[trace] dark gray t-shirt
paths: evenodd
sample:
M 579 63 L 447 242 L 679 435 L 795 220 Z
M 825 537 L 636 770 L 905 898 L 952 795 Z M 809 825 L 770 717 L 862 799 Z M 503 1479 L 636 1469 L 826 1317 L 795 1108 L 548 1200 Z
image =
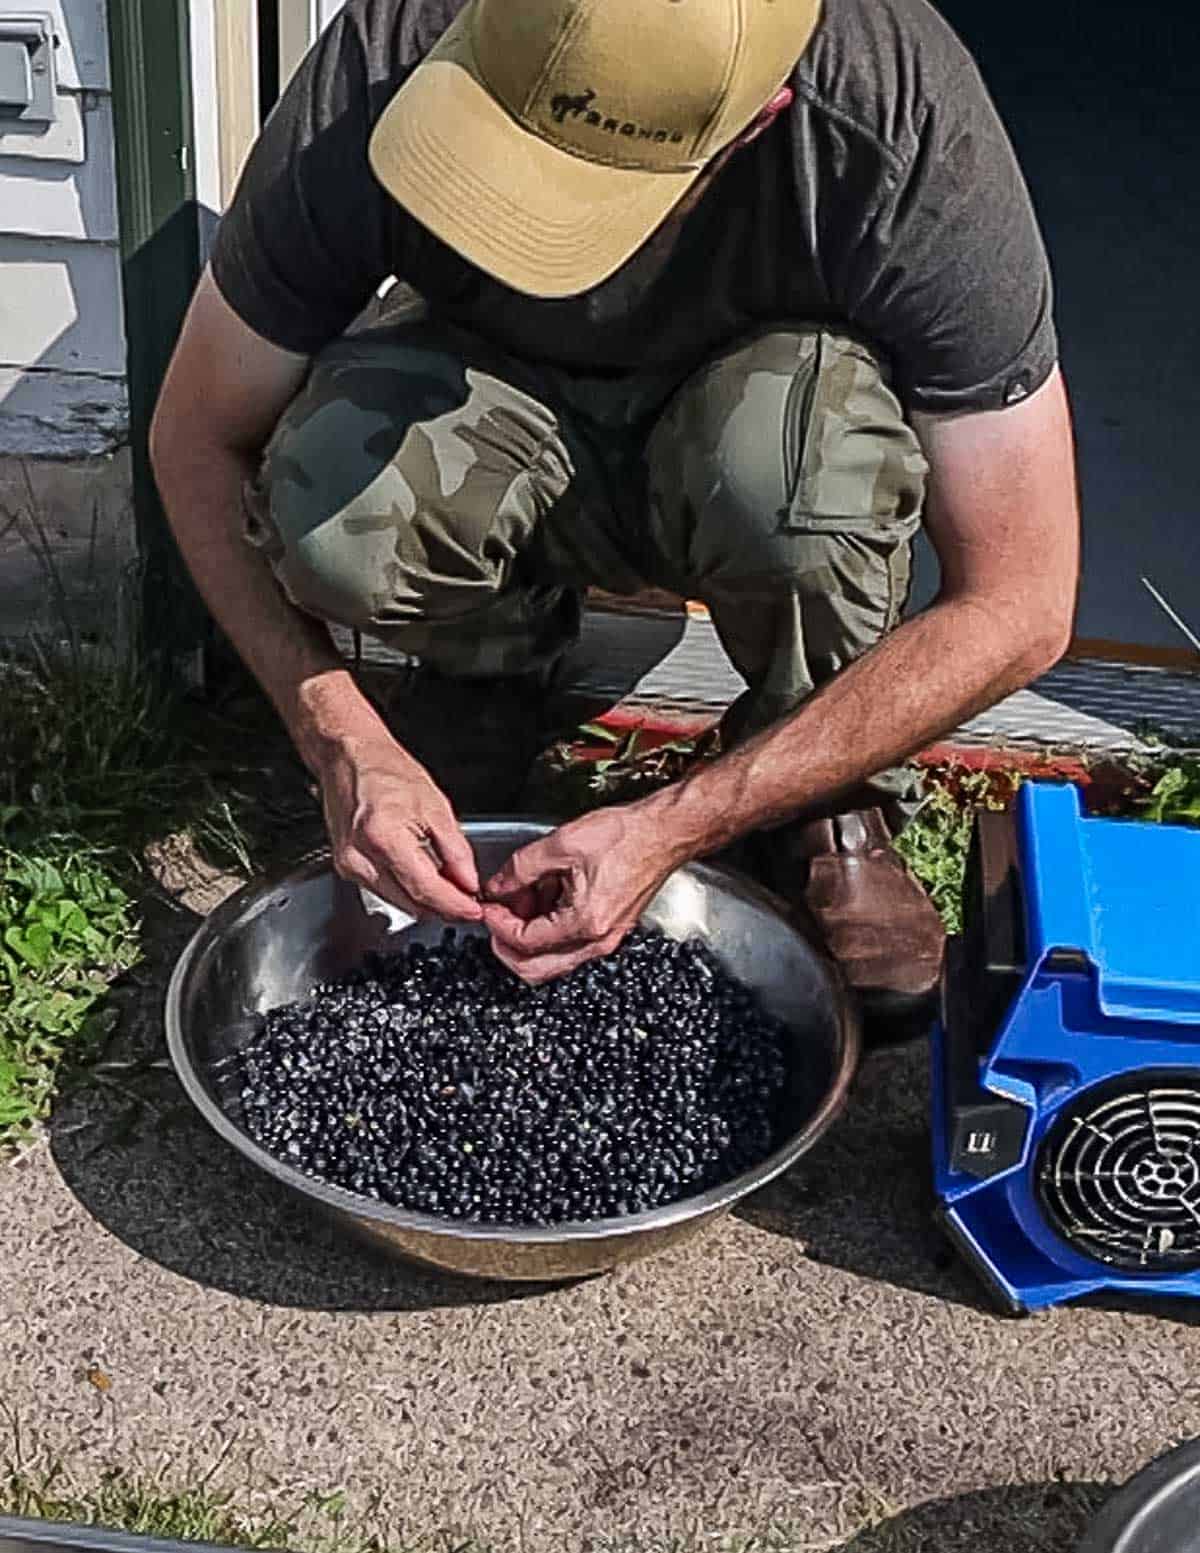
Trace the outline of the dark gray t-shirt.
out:
M 515 355 L 591 375 L 657 369 L 685 372 L 760 325 L 803 320 L 847 325 L 871 339 L 890 360 L 897 388 L 908 408 L 933 412 L 998 408 L 1022 398 L 1047 379 L 1057 356 L 1048 263 L 1023 176 L 974 63 L 944 20 L 923 0 L 826 0 L 824 17 L 793 76 L 796 104 L 755 143 L 735 154 L 687 220 L 667 263 L 641 282 L 636 258 L 608 282 L 576 298 L 542 300 L 516 293 L 475 268 L 410 217 L 377 184 L 366 160 L 370 131 L 395 91 L 461 8 L 464 0 L 350 0 L 302 65 L 262 132 L 216 238 L 211 262 L 220 292 L 251 329 L 282 348 L 310 355 L 341 334 L 393 274 L 423 295 L 435 311 Z

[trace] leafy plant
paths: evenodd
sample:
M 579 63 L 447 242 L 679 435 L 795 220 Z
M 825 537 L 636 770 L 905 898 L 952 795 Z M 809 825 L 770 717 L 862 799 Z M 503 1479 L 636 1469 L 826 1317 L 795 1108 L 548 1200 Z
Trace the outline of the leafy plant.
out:
M 1000 810 L 1007 808 L 1022 779 L 1016 772 L 976 772 L 958 767 L 947 767 L 930 774 L 927 794 L 913 819 L 895 840 L 895 848 L 925 888 L 937 908 L 949 933 L 958 933 L 962 927 L 962 885 L 976 812 L 981 808 Z
M 18 1144 L 47 1113 L 64 1067 L 81 1061 L 107 1034 L 102 1005 L 112 980 L 135 964 L 140 953 L 131 900 L 93 851 L 60 856 L 26 855 L 0 851 L 0 1150 Z
M 598 722 L 580 726 L 579 738 L 592 746 L 607 746 L 610 752 L 597 760 L 580 753 L 578 745 L 565 740 L 552 747 L 543 759 L 544 782 L 553 806 L 573 814 L 632 800 L 671 785 L 699 763 L 715 757 L 720 751 L 720 732 L 714 728 L 694 737 L 679 737 L 660 744 L 648 744 L 640 727 L 622 733 Z
M 1186 760 L 1170 765 L 1161 773 L 1148 796 L 1140 804 L 1142 818 L 1162 823 L 1194 825 L 1200 823 L 1200 760 Z

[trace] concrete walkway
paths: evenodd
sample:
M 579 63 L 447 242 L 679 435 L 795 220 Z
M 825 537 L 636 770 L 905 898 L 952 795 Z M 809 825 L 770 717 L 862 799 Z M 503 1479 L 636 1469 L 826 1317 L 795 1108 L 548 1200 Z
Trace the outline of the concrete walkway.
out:
M 850 1113 L 804 1166 L 693 1246 L 582 1286 L 522 1292 L 428 1278 L 341 1244 L 235 1158 L 192 1114 L 169 1072 L 107 1069 L 104 1082 L 62 1105 L 45 1145 L 0 1173 L 0 1406 L 29 1466 L 59 1460 L 84 1483 L 109 1468 L 158 1473 L 172 1487 L 200 1478 L 222 1457 L 216 1485 L 291 1504 L 306 1492 L 346 1488 L 350 1516 L 397 1541 L 450 1532 L 502 1553 L 714 1548 L 713 1535 L 783 1530 L 769 1548 L 878 1553 L 1036 1553 L 1069 1548 L 1106 1490 L 1175 1441 L 1200 1433 L 1200 1309 L 1070 1309 L 1021 1323 L 994 1315 L 928 1224 L 925 1051 L 878 1055 L 864 1069 Z M 180 906 L 150 922 L 154 959 L 128 993 L 117 1062 L 161 1057 L 160 1000 L 166 969 L 198 919 Z M 93 1366 L 112 1380 L 106 1392 L 87 1379 Z

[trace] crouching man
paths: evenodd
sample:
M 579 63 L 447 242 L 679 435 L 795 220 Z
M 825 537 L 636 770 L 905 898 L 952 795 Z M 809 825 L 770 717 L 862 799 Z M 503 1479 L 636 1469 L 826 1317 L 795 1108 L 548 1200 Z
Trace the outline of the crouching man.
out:
M 536 982 L 614 950 L 666 876 L 682 863 L 757 834 L 768 880 L 813 910 L 871 1013 L 926 996 L 941 952 L 937 917 L 890 851 L 871 783 L 929 741 L 1049 668 L 1068 646 L 1077 581 L 1078 519 L 1069 410 L 1057 359 L 1047 260 L 1016 160 L 971 59 L 922 0 L 649 0 L 350 0 L 302 65 L 254 149 L 191 310 L 161 397 L 151 442 L 158 480 L 185 558 L 216 617 L 279 710 L 320 788 L 337 866 L 347 878 L 454 919 L 486 922 L 501 960 Z M 502 803 L 537 741 L 539 707 L 576 632 L 587 587 L 629 594 L 648 584 L 703 601 L 748 690 L 726 718 L 727 753 L 667 791 L 568 823 L 481 882 L 448 795 L 455 755 L 492 741 L 490 809 Z M 329 621 L 370 632 L 421 661 L 408 691 L 382 710 L 366 698 L 331 643 Z M 941 561 L 941 589 L 932 607 L 904 622 L 913 535 L 923 522 Z M 388 276 L 420 302 L 347 333 Z

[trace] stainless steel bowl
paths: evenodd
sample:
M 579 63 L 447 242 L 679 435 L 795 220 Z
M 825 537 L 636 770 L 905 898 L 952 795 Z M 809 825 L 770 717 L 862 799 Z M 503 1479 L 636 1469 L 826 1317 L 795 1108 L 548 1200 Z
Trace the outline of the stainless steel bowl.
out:
M 543 1227 L 511 1227 L 469 1224 L 393 1208 L 313 1179 L 260 1149 L 241 1125 L 235 1054 L 254 1037 L 258 1015 L 307 994 L 315 982 L 351 970 L 369 951 L 394 950 L 406 941 L 435 942 L 444 924 L 428 920 L 395 937 L 380 918 L 366 913 L 357 890 L 334 875 L 328 854 L 322 851 L 281 876 L 248 885 L 210 914 L 177 962 L 166 997 L 166 1026 L 171 1057 L 189 1097 L 212 1127 L 239 1152 L 350 1230 L 404 1259 L 465 1275 L 502 1280 L 558 1281 L 595 1273 L 680 1243 L 795 1163 L 826 1131 L 845 1101 L 860 1056 L 857 1022 L 834 968 L 792 926 L 778 901 L 748 882 L 717 868 L 693 863 L 672 875 L 644 913 L 643 921 L 678 939 L 701 936 L 732 974 L 758 991 L 764 1006 L 786 1022 L 796 1045 L 787 1101 L 787 1141 L 759 1166 L 706 1193 L 630 1217 Z M 464 825 L 485 878 L 515 851 L 552 827 L 528 821 L 475 821 Z

